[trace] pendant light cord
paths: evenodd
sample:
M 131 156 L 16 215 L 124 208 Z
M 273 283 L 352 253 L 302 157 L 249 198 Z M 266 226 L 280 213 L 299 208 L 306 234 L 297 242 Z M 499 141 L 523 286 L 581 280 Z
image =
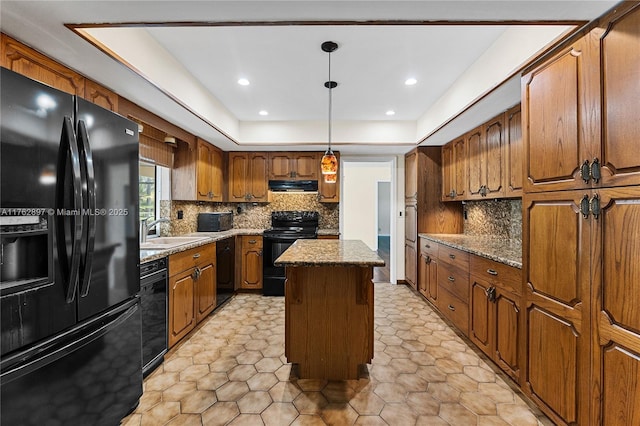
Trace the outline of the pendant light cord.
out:
M 331 51 L 328 54 L 328 66 L 329 96 L 328 119 L 328 149 L 331 153 L 331 145 L 332 123 L 332 92 L 333 86 L 332 88 L 331 71 Z

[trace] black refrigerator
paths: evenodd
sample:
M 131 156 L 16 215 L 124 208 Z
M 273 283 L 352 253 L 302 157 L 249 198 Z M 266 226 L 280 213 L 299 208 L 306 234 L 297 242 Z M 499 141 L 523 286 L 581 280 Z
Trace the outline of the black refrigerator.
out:
M 90 425 L 115 425 L 137 405 L 142 392 L 141 316 L 139 298 L 138 163 L 138 127 L 136 123 L 75 96 L 57 90 L 3 68 L 0 77 L 1 138 L 0 149 L 0 330 L 0 422 L 8 425 L 79 424 Z

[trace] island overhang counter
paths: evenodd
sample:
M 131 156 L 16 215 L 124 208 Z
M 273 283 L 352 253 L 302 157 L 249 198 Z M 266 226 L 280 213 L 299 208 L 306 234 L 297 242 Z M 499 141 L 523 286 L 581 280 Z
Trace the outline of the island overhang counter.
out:
M 361 240 L 323 240 L 299 239 L 275 261 L 275 266 L 285 266 L 286 273 L 285 292 L 285 354 L 287 361 L 298 365 L 298 378 L 311 379 L 342 380 L 357 379 L 360 365 L 370 363 L 373 357 L 373 343 L 374 317 L 373 266 L 385 266 L 384 261 Z

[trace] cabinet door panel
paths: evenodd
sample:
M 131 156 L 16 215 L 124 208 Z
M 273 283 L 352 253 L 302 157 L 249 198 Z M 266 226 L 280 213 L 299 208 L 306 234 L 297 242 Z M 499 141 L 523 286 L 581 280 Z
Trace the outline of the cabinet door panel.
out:
M 262 288 L 263 267 L 262 256 L 262 249 L 261 238 L 257 237 L 243 237 L 242 252 L 242 288 L 257 289 Z M 251 246 L 247 246 L 251 241 L 255 241 L 255 244 Z
M 2 66 L 18 73 L 67 93 L 83 97 L 85 88 L 85 78 L 73 71 L 61 65 L 44 55 L 22 44 L 3 34 L 2 35 L 3 53 L 2 62 Z
M 488 300 L 487 294 L 490 284 L 471 276 L 471 304 L 470 308 L 471 312 L 470 323 L 469 337 L 483 352 L 492 357 L 493 337 L 491 328 L 494 321 L 494 304 Z
M 197 168 L 196 166 L 197 174 L 196 178 L 197 190 L 197 196 L 198 200 L 210 200 L 211 190 L 212 173 L 210 153 L 210 149 L 208 144 L 199 140 L 197 146 Z
M 522 107 L 527 125 L 522 128 L 525 133 L 524 143 L 525 147 L 526 187 L 529 191 L 564 188 L 544 188 L 551 183 L 559 183 L 566 189 L 575 187 L 580 184 L 579 178 L 574 178 L 582 162 L 580 150 L 582 136 L 579 129 L 578 113 L 581 96 L 580 81 L 582 53 L 579 46 L 567 50 L 542 67 L 523 77 Z
M 483 183 L 486 187 L 487 192 L 486 196 L 493 197 L 497 197 L 504 194 L 503 160 L 504 144 L 503 113 L 499 117 L 486 124 L 483 128 L 484 148 L 486 152 L 485 159 L 481 164 Z
M 453 142 L 453 165 L 454 171 L 452 175 L 454 180 L 455 199 L 462 200 L 467 197 L 466 187 L 469 177 L 468 162 L 468 158 L 466 146 L 466 138 L 462 137 Z
M 578 420 L 579 376 L 584 380 L 589 379 L 589 374 L 582 374 L 582 369 L 587 367 L 579 361 L 581 339 L 578 332 L 570 322 L 549 313 L 533 305 L 528 312 L 528 384 L 531 394 L 546 405 L 563 421 L 569 424 L 576 424 Z
M 506 181 L 506 196 L 521 196 L 523 185 L 523 168 L 522 139 L 522 118 L 520 105 L 516 106 L 505 114 L 505 131 L 506 157 L 505 165 Z
M 117 94 L 107 89 L 88 79 L 85 79 L 85 85 L 84 98 L 89 101 L 113 112 L 118 112 L 118 104 L 119 98 Z
M 483 155 L 482 145 L 483 145 L 481 128 L 477 128 L 469 133 L 466 139 L 467 151 L 468 177 L 467 198 L 480 198 L 480 187 L 484 184 L 484 180 L 482 174 L 484 164 L 486 160 Z
M 216 276 L 215 269 L 213 264 L 209 264 L 200 269 L 200 275 L 195 282 L 196 292 L 196 322 L 200 322 L 202 320 L 215 308 L 216 302 Z
M 269 153 L 269 178 L 275 180 L 287 180 L 293 178 L 291 165 L 292 165 L 291 159 L 289 153 Z
M 493 354 L 498 365 L 506 371 L 514 380 L 518 381 L 519 377 L 519 339 L 520 331 L 519 322 L 520 310 L 515 297 L 504 292 L 498 291 L 495 303 L 496 320 L 495 327 L 495 354 Z
M 640 188 L 623 188 L 599 192 L 601 203 L 605 206 L 598 221 L 599 233 L 602 239 L 599 256 L 602 261 L 602 301 L 601 310 L 608 315 L 613 322 L 635 333 L 640 333 L 640 310 L 637 305 L 640 300 Z
M 589 296 L 581 293 L 581 283 L 589 279 L 588 261 L 582 264 L 582 257 L 589 248 L 589 220 L 584 219 L 579 212 L 580 200 L 581 192 L 548 193 L 536 198 L 526 194 L 524 200 L 524 214 L 528 220 L 528 258 L 523 256 L 528 265 L 527 283 L 536 293 L 545 295 L 568 305 L 575 305 Z
M 405 242 L 405 277 L 407 282 L 413 289 L 417 289 L 417 256 L 416 249 L 415 245 L 409 242 Z
M 417 200 L 418 196 L 418 169 L 417 171 L 418 163 L 418 154 L 417 150 L 414 150 L 409 153 L 405 155 L 405 198 L 407 201 L 412 200 Z
M 224 195 L 224 163 L 223 152 L 216 148 L 212 148 L 210 153 L 211 157 L 211 171 L 212 169 L 211 182 L 212 197 L 211 201 L 223 201 Z
M 169 284 L 169 346 L 171 347 L 192 330 L 195 326 L 196 322 L 194 311 L 194 281 L 190 269 L 189 271 L 171 278 Z
M 603 167 L 602 186 L 640 184 L 640 151 L 638 147 L 638 135 L 640 135 L 640 118 L 638 112 L 638 101 L 640 97 L 640 8 L 635 10 L 615 21 L 601 37 L 600 49 L 602 69 L 602 121 L 603 129 L 600 156 Z
M 304 153 L 299 153 L 295 154 L 293 158 L 295 166 L 295 175 L 296 179 L 303 180 L 317 180 L 318 176 L 319 160 L 316 153 L 312 152 L 306 152 Z
M 615 345 L 606 349 L 603 358 L 603 378 L 602 425 L 613 426 L 623 426 L 640 424 L 640 352 L 631 351 L 623 347 Z
M 454 180 L 453 177 L 453 172 L 454 168 L 453 163 L 453 143 L 448 143 L 442 147 L 441 156 L 442 154 L 442 190 L 441 201 L 450 201 L 453 197 L 454 186 L 453 185 Z
M 268 195 L 268 161 L 267 154 L 263 153 L 252 153 L 250 156 L 250 175 L 249 179 L 252 197 L 251 201 L 267 201 Z
M 417 206 L 412 204 L 405 206 L 405 240 L 412 242 L 415 246 L 417 239 Z
M 245 202 L 247 201 L 246 197 L 248 193 L 246 178 L 249 171 L 249 161 L 247 153 L 232 153 L 229 154 L 229 201 L 238 201 Z

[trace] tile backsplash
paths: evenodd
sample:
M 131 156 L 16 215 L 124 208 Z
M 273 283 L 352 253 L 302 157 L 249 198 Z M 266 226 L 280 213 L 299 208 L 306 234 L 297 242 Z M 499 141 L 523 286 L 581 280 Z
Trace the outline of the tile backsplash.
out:
M 499 199 L 496 200 L 469 201 L 465 203 L 465 209 L 467 214 L 467 218 L 464 222 L 464 234 L 471 235 L 488 235 L 508 238 L 512 240 L 522 241 L 522 203 L 521 199 Z
M 339 229 L 339 204 L 324 204 L 319 202 L 315 193 L 271 193 L 271 203 L 229 203 L 216 203 L 164 200 L 160 202 L 161 206 L 160 217 L 170 217 L 171 223 L 162 224 L 161 231 L 161 236 L 172 236 L 197 232 L 197 217 L 200 212 L 234 212 L 233 219 L 234 228 L 249 229 L 265 229 L 270 227 L 271 212 L 285 210 L 314 210 L 319 212 L 320 216 L 319 229 Z M 182 211 L 183 219 L 177 219 L 178 211 Z M 238 214 L 238 206 L 242 212 Z

